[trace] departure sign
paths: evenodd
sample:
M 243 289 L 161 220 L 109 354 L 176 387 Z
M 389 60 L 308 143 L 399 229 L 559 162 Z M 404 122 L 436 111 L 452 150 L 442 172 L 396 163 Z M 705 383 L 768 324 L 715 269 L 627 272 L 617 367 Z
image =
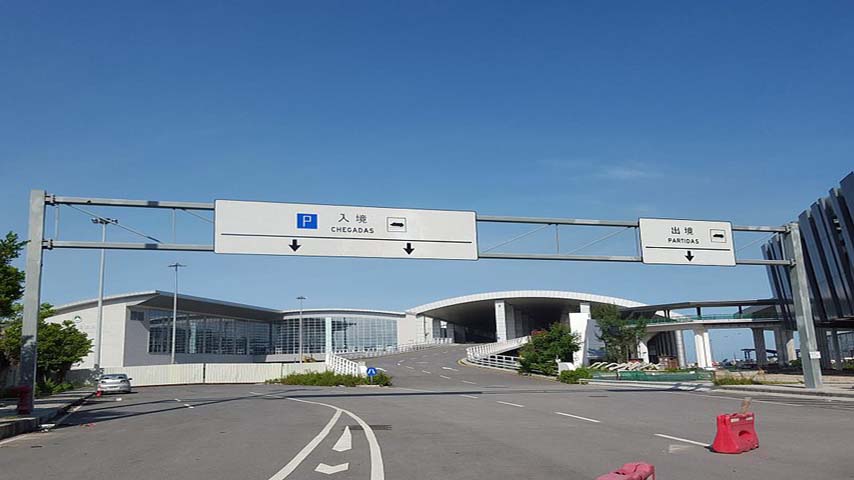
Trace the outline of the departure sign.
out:
M 325 205 L 219 200 L 215 201 L 215 234 L 214 249 L 216 253 L 258 254 L 308 256 L 332 256 L 476 260 L 478 256 L 476 220 L 476 212 Z
M 642 262 L 648 264 L 703 265 L 726 266 L 735 266 L 735 258 L 731 224 L 727 222 L 669 219 L 657 219 L 641 218 L 639 222 Z

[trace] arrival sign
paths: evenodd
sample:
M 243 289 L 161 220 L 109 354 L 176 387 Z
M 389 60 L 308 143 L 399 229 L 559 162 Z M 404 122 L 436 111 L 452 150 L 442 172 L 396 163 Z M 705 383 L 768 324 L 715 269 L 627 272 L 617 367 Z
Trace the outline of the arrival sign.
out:
M 646 264 L 706 265 L 721 266 L 735 266 L 735 258 L 731 224 L 727 222 L 689 220 L 640 218 L 639 223 L 642 261 Z
M 303 204 L 221 200 L 215 203 L 215 232 L 214 249 L 216 253 L 255 254 L 304 256 L 330 256 L 475 260 L 478 258 L 476 212 Z

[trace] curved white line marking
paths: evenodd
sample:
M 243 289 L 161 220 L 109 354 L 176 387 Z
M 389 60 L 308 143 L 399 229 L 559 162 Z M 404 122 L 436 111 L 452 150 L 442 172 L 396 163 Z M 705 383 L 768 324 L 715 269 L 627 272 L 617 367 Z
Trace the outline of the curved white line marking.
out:
M 272 480 L 283 480 L 289 476 L 301 463 L 325 438 L 339 419 L 342 411 L 337 408 L 335 413 L 323 429 L 287 464 L 269 479 Z
M 328 404 L 288 397 L 288 399 L 299 402 L 319 405 L 334 409 L 336 410 L 336 415 L 340 415 L 341 411 L 345 413 L 355 420 L 362 427 L 369 444 L 371 463 L 371 471 L 370 480 L 384 480 L 384 468 L 381 450 L 373 430 L 367 422 L 351 412 L 347 410 Z

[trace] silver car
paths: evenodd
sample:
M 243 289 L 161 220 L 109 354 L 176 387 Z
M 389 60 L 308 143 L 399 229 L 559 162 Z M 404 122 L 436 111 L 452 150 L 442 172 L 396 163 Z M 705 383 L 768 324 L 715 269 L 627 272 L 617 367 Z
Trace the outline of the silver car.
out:
M 125 374 L 104 374 L 99 378 L 97 389 L 104 393 L 131 393 L 131 387 L 130 378 Z

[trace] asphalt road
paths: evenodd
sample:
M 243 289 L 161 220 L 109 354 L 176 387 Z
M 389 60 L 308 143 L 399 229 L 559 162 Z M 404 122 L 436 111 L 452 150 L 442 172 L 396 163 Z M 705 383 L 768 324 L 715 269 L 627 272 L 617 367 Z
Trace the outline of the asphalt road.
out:
M 409 479 L 592 479 L 630 460 L 654 463 L 660 479 L 765 479 L 852 478 L 850 433 L 854 427 L 854 402 L 805 401 L 784 397 L 766 397 L 754 405 L 761 448 L 741 455 L 717 455 L 704 447 L 713 440 L 716 414 L 738 410 L 741 397 L 737 394 L 566 385 L 505 372 L 459 365 L 457 360 L 464 355 L 462 346 L 449 346 L 367 361 L 394 376 L 395 388 L 335 388 L 241 385 L 140 388 L 136 393 L 93 399 L 49 432 L 15 437 L 0 443 L 0 479 L 153 479 Z

